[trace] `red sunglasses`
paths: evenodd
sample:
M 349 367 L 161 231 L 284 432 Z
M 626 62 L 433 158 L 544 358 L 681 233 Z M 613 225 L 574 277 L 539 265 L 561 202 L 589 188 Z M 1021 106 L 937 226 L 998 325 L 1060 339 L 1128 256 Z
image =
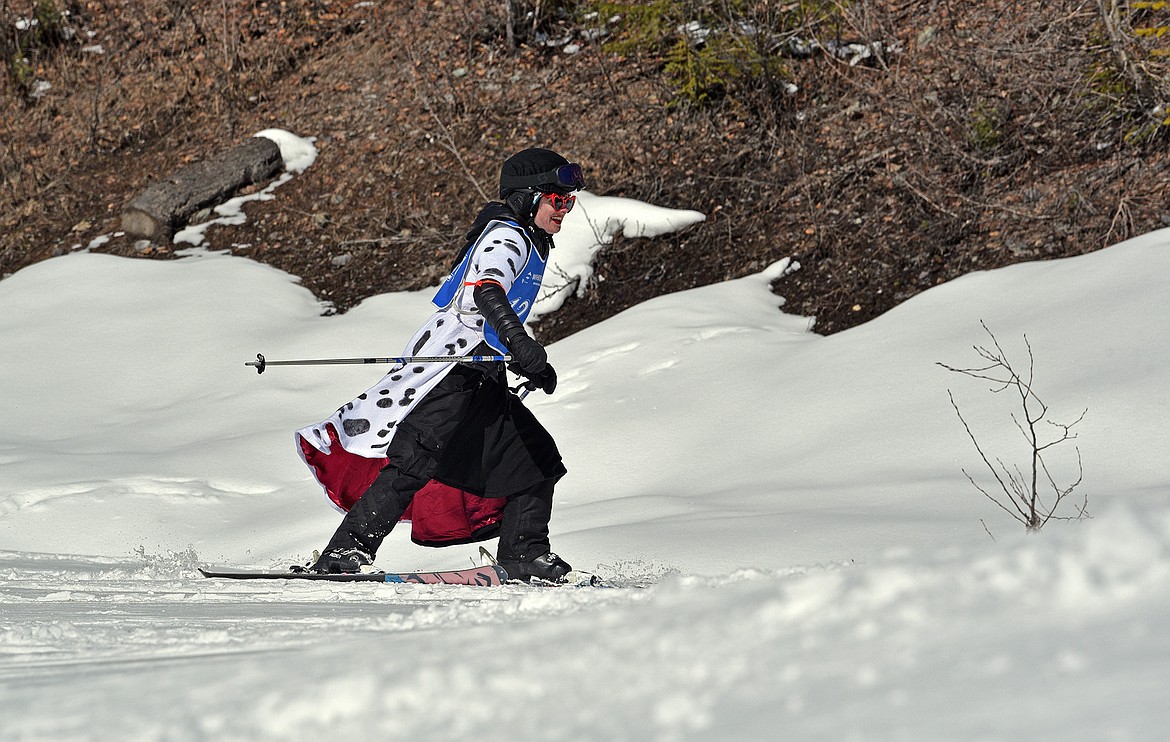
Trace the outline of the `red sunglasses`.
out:
M 553 193 L 543 193 L 542 198 L 547 199 L 555 211 L 568 211 L 572 209 L 576 200 L 576 196 L 572 194 L 564 195 Z

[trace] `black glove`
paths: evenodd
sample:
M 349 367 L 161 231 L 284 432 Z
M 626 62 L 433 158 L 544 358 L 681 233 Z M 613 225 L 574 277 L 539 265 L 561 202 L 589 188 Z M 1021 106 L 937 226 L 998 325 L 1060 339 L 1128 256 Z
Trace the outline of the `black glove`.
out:
M 544 370 L 531 378 L 531 383 L 542 390 L 545 394 L 551 395 L 555 390 L 557 386 L 557 375 L 555 369 L 551 364 L 547 364 Z
M 546 364 L 544 370 L 538 373 L 525 372 L 517 363 L 510 363 L 507 369 L 515 374 L 523 377 L 528 380 L 521 385 L 531 391 L 539 389 L 550 395 L 555 391 L 557 384 L 557 373 L 551 364 Z
M 547 354 L 543 346 L 526 333 L 521 322 L 508 301 L 506 293 L 499 284 L 488 282 L 477 285 L 473 294 L 477 307 L 484 320 L 496 333 L 505 345 L 514 362 L 526 377 L 543 372 L 547 365 Z
M 549 395 L 553 394 L 557 386 L 557 375 L 553 366 L 548 364 L 545 370 L 541 375 L 540 385 L 545 394 Z
M 548 367 L 547 362 L 547 353 L 545 349 L 540 343 L 521 331 L 510 338 L 504 339 L 515 365 L 519 367 L 525 376 L 531 378 L 535 375 L 543 373 Z

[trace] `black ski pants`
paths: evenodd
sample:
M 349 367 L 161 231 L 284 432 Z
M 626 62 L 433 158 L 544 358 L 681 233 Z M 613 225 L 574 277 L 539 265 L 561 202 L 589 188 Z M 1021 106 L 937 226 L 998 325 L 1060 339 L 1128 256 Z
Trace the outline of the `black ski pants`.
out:
M 373 556 L 385 538 L 397 524 L 417 492 L 434 477 L 448 444 L 465 422 L 478 394 L 508 394 L 505 388 L 486 386 L 503 384 L 502 380 L 476 367 L 459 366 L 452 370 L 433 391 L 427 394 L 400 424 L 387 451 L 388 462 L 368 489 L 345 516 L 325 548 L 330 549 L 359 548 Z M 500 525 L 500 538 L 497 554 L 498 561 L 529 561 L 550 551 L 548 523 L 551 518 L 553 491 L 557 475 L 535 482 L 507 497 Z M 471 451 L 468 455 L 479 456 L 481 452 Z

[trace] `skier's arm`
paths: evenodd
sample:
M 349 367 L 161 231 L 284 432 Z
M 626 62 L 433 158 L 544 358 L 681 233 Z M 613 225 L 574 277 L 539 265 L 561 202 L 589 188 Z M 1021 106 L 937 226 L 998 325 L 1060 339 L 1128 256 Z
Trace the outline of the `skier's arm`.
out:
M 518 366 L 529 374 L 538 375 L 545 370 L 547 363 L 547 353 L 541 344 L 526 333 L 521 322 L 509 302 L 504 288 L 498 283 L 488 280 L 478 282 L 473 293 L 473 298 L 480 313 L 502 341 Z

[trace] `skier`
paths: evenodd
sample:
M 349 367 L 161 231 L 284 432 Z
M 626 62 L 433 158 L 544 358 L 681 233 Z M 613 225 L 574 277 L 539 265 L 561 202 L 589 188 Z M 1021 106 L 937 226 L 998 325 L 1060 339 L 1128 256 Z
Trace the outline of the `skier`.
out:
M 322 573 L 352 573 L 371 563 L 382 541 L 410 509 L 447 517 L 456 511 L 470 523 L 461 538 L 444 535 L 445 542 L 464 542 L 499 535 L 497 559 L 511 579 L 560 581 L 572 567 L 550 550 L 549 531 L 554 484 L 567 472 L 552 437 L 508 387 L 503 362 L 473 363 L 420 363 L 394 369 L 378 383 L 323 422 L 297 431 L 301 453 L 333 501 L 348 511 L 311 570 Z M 478 214 L 450 274 L 433 299 L 437 309 L 408 342 L 407 355 L 511 355 L 510 369 L 527 379 L 527 387 L 553 394 L 558 378 L 543 346 L 525 332 L 523 324 L 536 298 L 553 240 L 584 182 L 581 167 L 548 149 L 532 148 L 517 153 L 502 163 L 498 201 L 488 202 Z

